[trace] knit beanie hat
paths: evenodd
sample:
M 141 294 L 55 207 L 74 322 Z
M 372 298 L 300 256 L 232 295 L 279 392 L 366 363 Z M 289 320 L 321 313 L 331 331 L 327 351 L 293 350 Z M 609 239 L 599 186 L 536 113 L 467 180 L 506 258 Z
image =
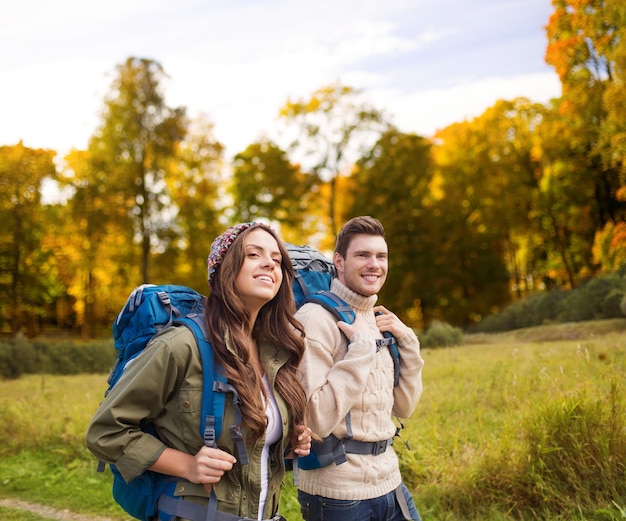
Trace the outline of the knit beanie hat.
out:
M 264 223 L 252 221 L 253 222 L 241 223 L 233 226 L 229 228 L 220 235 L 216 237 L 211 246 L 210 253 L 207 262 L 209 287 L 213 287 L 212 286 L 216 271 L 223 261 L 225 255 L 232 244 L 242 231 L 254 226 L 258 226 L 268 230 L 272 231 L 272 228 Z

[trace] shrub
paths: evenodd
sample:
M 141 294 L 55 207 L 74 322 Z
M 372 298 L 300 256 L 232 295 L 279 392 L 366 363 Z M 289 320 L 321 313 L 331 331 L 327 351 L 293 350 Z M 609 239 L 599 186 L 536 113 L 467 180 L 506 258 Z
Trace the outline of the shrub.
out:
M 556 321 L 559 315 L 563 301 L 567 297 L 567 292 L 560 290 L 553 290 L 543 293 L 537 293 L 530 298 L 532 319 L 532 325 L 540 325 Z
M 17 378 L 24 373 L 34 372 L 37 366 L 36 359 L 36 352 L 34 347 L 27 339 L 19 338 L 8 342 L 4 342 L 0 343 L 0 377 L 5 378 Z
M 420 342 L 421 346 L 426 348 L 445 347 L 450 347 L 462 344 L 463 333 L 461 329 L 453 326 L 444 322 L 434 321 L 427 330 L 425 334 L 421 337 Z
M 505 315 L 506 309 L 501 312 L 496 314 L 490 315 L 486 317 L 471 328 L 472 332 L 476 332 L 479 333 L 483 332 L 485 333 L 503 331 L 507 331 L 508 329 L 507 317 Z
M 626 295 L 624 295 L 621 300 L 620 303 L 620 308 L 622 315 L 626 316 Z
M 488 332 L 507 331 L 536 325 L 534 317 L 532 297 L 529 299 L 525 299 L 514 302 L 505 308 L 498 314 L 488 316 L 471 329 L 475 332 Z
M 559 318 L 562 321 L 578 321 L 609 318 L 616 317 L 611 313 L 611 317 L 605 315 L 605 301 L 608 295 L 614 291 L 625 292 L 625 285 L 624 280 L 616 273 L 612 274 L 604 275 L 590 280 L 583 285 L 570 292 L 570 295 L 564 300 Z
M 76 342 L 71 341 L 55 342 L 49 342 L 38 340 L 34 342 L 22 338 L 0 343 L 0 378 L 17 378 L 24 374 L 46 373 L 51 374 L 103 373 L 109 371 L 116 357 L 116 353 L 112 341 Z
M 541 325 L 553 322 L 575 322 L 589 320 L 617 318 L 626 315 L 626 281 L 621 273 L 616 272 L 591 279 L 579 287 L 569 291 L 557 290 L 535 294 L 525 299 L 514 302 L 498 313 L 487 317 L 473 327 L 472 332 L 492 332 L 505 331 Z
M 626 294 L 623 289 L 612 289 L 603 300 L 600 309 L 603 318 L 620 318 L 623 314 L 621 304 Z

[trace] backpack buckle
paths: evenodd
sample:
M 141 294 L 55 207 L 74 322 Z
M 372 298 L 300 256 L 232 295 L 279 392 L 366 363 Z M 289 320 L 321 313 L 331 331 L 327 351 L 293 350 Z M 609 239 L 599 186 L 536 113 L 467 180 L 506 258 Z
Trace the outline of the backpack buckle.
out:
M 373 442 L 372 451 L 372 455 L 377 456 L 385 452 L 390 444 L 390 440 L 383 440 L 381 441 Z
M 213 416 L 207 415 L 205 421 L 204 437 L 205 445 L 209 447 L 216 447 L 216 441 L 215 419 Z

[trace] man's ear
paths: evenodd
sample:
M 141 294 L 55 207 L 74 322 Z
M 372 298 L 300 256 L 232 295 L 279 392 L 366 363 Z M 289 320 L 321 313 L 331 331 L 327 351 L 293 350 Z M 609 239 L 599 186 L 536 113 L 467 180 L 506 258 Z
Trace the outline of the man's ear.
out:
M 344 267 L 344 259 L 338 252 L 334 252 L 333 259 L 334 266 L 338 273 L 343 273 Z

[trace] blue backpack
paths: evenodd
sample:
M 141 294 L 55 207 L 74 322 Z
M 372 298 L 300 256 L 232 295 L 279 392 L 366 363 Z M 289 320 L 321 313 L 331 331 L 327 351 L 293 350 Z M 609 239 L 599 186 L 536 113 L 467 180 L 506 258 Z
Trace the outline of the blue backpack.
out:
M 355 313 L 351 306 L 335 294 L 330 291 L 331 282 L 335 274 L 334 264 L 318 251 L 308 246 L 298 246 L 291 244 L 286 244 L 295 273 L 293 291 L 297 309 L 306 303 L 312 302 L 320 305 L 333 314 L 336 319 L 352 324 L 355 319 Z M 310 470 L 326 466 L 332 463 L 340 464 L 348 460 L 345 452 L 354 452 L 361 451 L 365 445 L 370 445 L 351 440 L 351 429 L 350 416 L 348 411 L 346 422 L 349 438 L 345 440 L 340 440 L 331 434 L 320 442 L 314 441 L 309 455 L 304 457 L 298 457 L 298 467 L 305 470 Z M 394 385 L 398 386 L 400 361 L 397 344 L 391 333 L 385 332 L 383 340 L 376 342 L 379 350 L 383 345 L 388 347 L 394 363 Z M 376 451 L 376 446 L 371 448 Z
M 248 460 L 242 434 L 238 426 L 241 421 L 241 414 L 237 405 L 238 399 L 234 389 L 215 366 L 212 348 L 207 336 L 203 310 L 204 297 L 191 288 L 174 285 L 164 285 L 158 286 L 146 284 L 138 287 L 132 292 L 113 325 L 114 344 L 119 353 L 108 380 L 107 395 L 120 378 L 129 362 L 141 354 L 148 343 L 158 333 L 169 326 L 182 326 L 190 328 L 194 335 L 200 351 L 203 367 L 203 383 L 202 416 L 205 420 L 200 422 L 200 432 L 207 446 L 214 447 L 221 432 L 226 393 L 234 393 L 236 424 L 230 431 L 237 445 L 239 461 L 244 465 Z M 110 465 L 113 476 L 113 497 L 127 513 L 140 520 L 167 519 L 177 516 L 193 519 L 198 515 L 189 510 L 193 505 L 174 496 L 176 479 L 148 470 L 127 484 L 114 465 Z M 217 499 L 213 491 L 210 500 L 210 506 L 217 506 Z M 149 424 L 144 430 L 154 433 L 154 429 Z M 98 470 L 103 472 L 105 464 L 101 461 Z

